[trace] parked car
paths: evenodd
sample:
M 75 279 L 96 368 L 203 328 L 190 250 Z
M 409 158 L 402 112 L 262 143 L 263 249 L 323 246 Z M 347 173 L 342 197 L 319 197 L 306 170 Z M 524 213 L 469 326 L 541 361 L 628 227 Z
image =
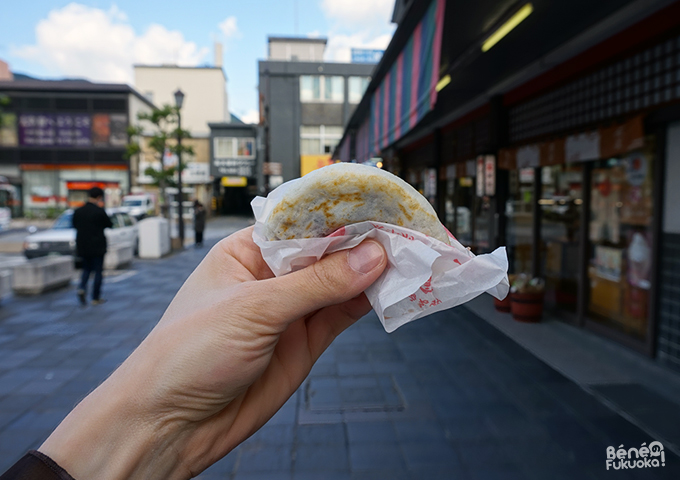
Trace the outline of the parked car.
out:
M 68 210 L 59 216 L 51 228 L 28 236 L 25 239 L 23 246 L 24 255 L 29 259 L 50 255 L 76 255 L 75 249 L 76 245 L 76 231 L 72 226 L 73 210 Z M 134 251 L 137 255 L 139 242 L 138 227 L 134 218 L 119 209 L 106 209 L 107 213 L 111 219 L 113 227 L 105 229 L 105 235 L 109 246 L 125 243 L 134 245 Z
M 150 194 L 135 194 L 124 196 L 120 210 L 139 220 L 155 214 L 155 197 Z

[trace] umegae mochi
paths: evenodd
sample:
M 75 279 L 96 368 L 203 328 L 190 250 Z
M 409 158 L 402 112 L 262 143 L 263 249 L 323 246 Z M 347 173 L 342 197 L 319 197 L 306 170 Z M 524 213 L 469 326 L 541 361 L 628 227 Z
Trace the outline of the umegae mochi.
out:
M 280 240 L 324 237 L 344 226 L 365 221 L 373 221 L 396 225 L 421 232 L 450 245 L 447 231 L 439 221 L 433 207 L 418 191 L 397 176 L 378 168 L 348 163 L 337 163 L 314 171 L 295 181 L 273 210 L 266 221 L 268 240 Z

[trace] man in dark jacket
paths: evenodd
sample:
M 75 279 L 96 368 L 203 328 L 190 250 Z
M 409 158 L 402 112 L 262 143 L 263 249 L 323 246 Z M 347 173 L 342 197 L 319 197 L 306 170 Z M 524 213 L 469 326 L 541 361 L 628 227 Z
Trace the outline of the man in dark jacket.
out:
M 111 220 L 102 206 L 104 193 L 100 187 L 94 187 L 88 191 L 88 202 L 83 206 L 75 210 L 73 217 L 73 227 L 77 230 L 76 243 L 77 254 L 82 260 L 83 270 L 80 284 L 77 292 L 81 305 L 86 305 L 86 296 L 87 286 L 91 272 L 94 272 L 94 281 L 92 299 L 92 303 L 96 305 L 105 302 L 100 297 L 104 256 L 107 249 L 107 243 L 104 230 L 113 226 Z

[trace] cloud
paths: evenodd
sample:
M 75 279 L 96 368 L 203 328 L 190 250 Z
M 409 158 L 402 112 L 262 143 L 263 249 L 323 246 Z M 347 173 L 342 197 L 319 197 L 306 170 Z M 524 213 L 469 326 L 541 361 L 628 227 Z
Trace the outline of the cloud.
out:
M 218 24 L 219 28 L 223 35 L 227 38 L 239 38 L 241 35 L 237 25 L 237 20 L 235 16 L 231 16 L 227 18 Z
M 259 111 L 255 109 L 250 109 L 245 114 L 240 117 L 243 122 L 249 124 L 258 124 L 260 120 L 260 118 Z
M 324 57 L 327 61 L 342 62 L 351 62 L 351 48 L 384 49 L 388 46 L 393 34 L 395 26 L 390 23 L 394 0 L 321 0 L 321 7 L 325 15 L 330 20 L 331 28 L 327 35 L 328 41 Z
M 41 64 L 54 74 L 72 77 L 81 77 L 99 81 L 133 83 L 132 65 L 136 63 L 147 64 L 171 63 L 183 66 L 196 66 L 208 55 L 208 48 L 200 48 L 193 42 L 187 41 L 181 32 L 169 30 L 158 24 L 151 24 L 142 35 L 138 35 L 129 23 L 126 14 L 113 5 L 108 11 L 75 3 L 71 3 L 62 8 L 52 10 L 45 19 L 39 21 L 35 28 L 36 40 L 35 45 L 12 46 L 9 51 L 12 55 Z
M 321 7 L 327 17 L 350 28 L 376 30 L 380 30 L 389 25 L 394 5 L 394 0 L 322 0 Z

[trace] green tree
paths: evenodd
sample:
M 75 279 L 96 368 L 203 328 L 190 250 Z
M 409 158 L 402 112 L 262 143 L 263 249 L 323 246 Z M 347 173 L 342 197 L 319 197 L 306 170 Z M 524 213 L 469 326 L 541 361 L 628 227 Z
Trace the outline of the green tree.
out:
M 161 210 L 164 217 L 169 217 L 169 204 L 166 191 L 167 187 L 176 187 L 175 175 L 179 166 L 165 166 L 165 155 L 166 151 L 176 154 L 178 158 L 181 156 L 194 154 L 193 147 L 184 145 L 178 146 L 178 140 L 192 137 L 189 131 L 177 128 L 177 108 L 170 105 L 164 105 L 161 109 L 157 109 L 149 113 L 139 113 L 137 117 L 140 122 L 148 122 L 152 125 L 153 133 L 148 139 L 148 145 L 154 152 L 154 156 L 161 166 L 160 170 L 150 167 L 145 169 L 144 174 L 152 178 L 154 183 L 159 189 L 161 193 Z M 125 158 L 129 159 L 141 153 L 141 143 L 146 132 L 142 126 L 138 124 L 128 128 L 128 134 L 132 141 L 126 147 Z M 185 165 L 183 160 L 181 167 L 183 170 Z

